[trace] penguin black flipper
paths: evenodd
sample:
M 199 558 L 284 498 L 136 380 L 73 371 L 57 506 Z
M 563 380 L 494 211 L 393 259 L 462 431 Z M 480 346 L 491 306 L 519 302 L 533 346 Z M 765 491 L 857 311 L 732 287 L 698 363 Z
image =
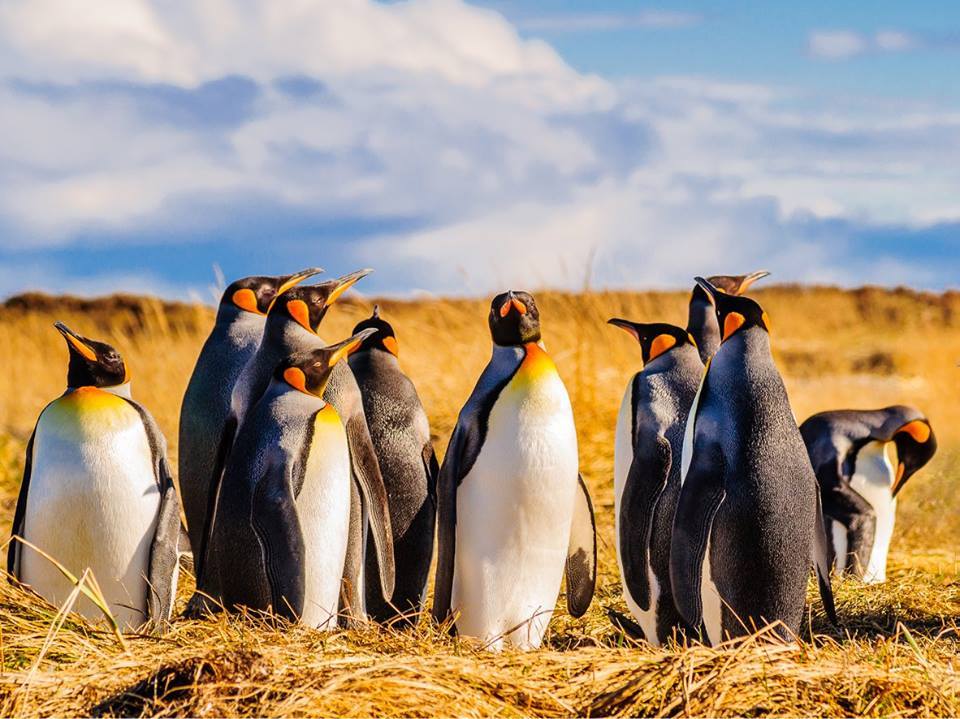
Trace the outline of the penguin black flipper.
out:
M 817 468 L 816 475 L 820 486 L 821 510 L 837 521 L 847 530 L 847 546 L 856 549 L 852 552 L 856 566 L 867 568 L 876 530 L 876 513 L 873 507 L 858 493 L 850 485 L 850 471 L 845 470 L 847 466 L 853 467 L 853 462 L 844 462 L 834 457 L 834 461 L 822 464 Z M 832 552 L 828 546 L 828 555 L 832 566 L 833 560 Z
M 575 495 L 573 517 L 567 556 L 565 567 L 567 604 L 569 613 L 576 618 L 583 616 L 589 607 L 595 591 L 596 581 L 597 554 L 595 517 L 589 493 L 581 475 L 578 474 L 578 490 Z
M 428 496 L 436 509 L 437 502 L 437 485 L 440 468 L 432 442 L 428 441 L 425 445 L 422 453 L 424 468 L 427 480 L 427 488 Z
M 675 603 L 683 619 L 692 627 L 700 627 L 702 616 L 701 583 L 703 562 L 715 515 L 725 496 L 724 480 L 725 464 L 721 445 L 709 438 L 700 438 L 683 481 L 673 526 L 670 556 L 670 576 Z
M 34 440 L 36 432 L 36 427 L 28 440 L 25 452 L 24 469 L 23 476 L 18 496 L 13 523 L 11 530 L 11 537 L 23 537 L 23 533 L 29 487 L 32 470 Z M 12 584 L 20 580 L 20 559 L 22 551 L 22 545 L 20 541 L 11 539 L 8 545 L 7 567 L 8 579 Z
M 666 438 L 653 432 L 640 432 L 634 447 L 634 456 L 625 483 L 621 502 L 619 547 L 622 554 L 624 578 L 631 595 L 643 611 L 650 610 L 650 589 L 649 576 L 651 535 L 657 504 L 668 482 L 672 461 L 671 445 Z
M 831 559 L 829 546 L 820 495 L 819 491 L 815 493 L 816 499 L 816 517 L 814 531 L 815 535 L 813 545 L 814 555 L 813 560 L 818 582 L 819 590 L 826 614 L 833 625 L 838 626 L 835 604 L 830 577 Z
M 194 556 L 195 574 L 199 588 L 201 583 L 204 579 L 203 570 L 206 563 L 208 550 L 221 489 L 227 459 L 231 450 L 238 426 L 238 421 L 236 416 L 232 414 L 224 424 L 216 454 L 215 461 L 208 497 L 208 503 L 202 535 L 202 542 L 200 548 L 194 548 Z

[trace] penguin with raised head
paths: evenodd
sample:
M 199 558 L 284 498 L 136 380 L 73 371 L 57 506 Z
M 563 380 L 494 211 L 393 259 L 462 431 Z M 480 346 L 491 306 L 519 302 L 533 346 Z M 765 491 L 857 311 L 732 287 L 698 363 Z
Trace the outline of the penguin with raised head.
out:
M 224 474 L 224 486 L 230 489 L 221 495 L 208 545 L 216 560 L 208 565 L 207 574 L 216 573 L 222 603 L 227 609 L 246 608 L 271 612 L 314 628 L 329 629 L 337 627 L 339 599 L 349 536 L 351 469 L 346 429 L 335 408 L 322 398 L 333 367 L 374 330 L 370 328 L 338 344 L 297 353 L 278 364 L 266 390 L 245 415 Z
M 578 469 L 577 436 L 569 397 L 555 365 L 541 343 L 539 309 L 530 293 L 510 291 L 493 298 L 488 320 L 494 345 L 492 356 L 459 417 L 442 464 L 438 484 L 438 559 L 433 614 L 440 623 L 451 617 L 458 634 L 480 638 L 489 649 L 499 649 L 506 643 L 525 649 L 539 647 L 552 614 L 565 572 L 569 613 L 581 617 L 592 600 L 596 577 L 595 526 L 590 498 Z
M 664 323 L 637 323 L 622 319 L 610 319 L 609 323 L 626 331 L 639 341 L 644 368 L 633 376 L 622 400 L 616 431 L 614 462 L 615 535 L 624 598 L 634 618 L 651 644 L 660 645 L 673 635 L 674 631 L 687 629 L 674 604 L 670 580 L 670 552 L 672 525 L 680 490 L 680 474 L 684 427 L 703 372 L 696 345 L 685 329 Z
M 839 572 L 849 574 L 868 583 L 885 582 L 887 557 L 894 528 L 897 495 L 909 478 L 932 458 L 938 446 L 929 419 L 915 407 L 899 405 L 873 410 L 841 410 L 822 412 L 809 417 L 800 427 L 819 484 L 834 566 Z M 895 451 L 897 463 L 891 462 L 891 454 Z
M 781 621 L 779 633 L 795 637 L 800 627 L 811 560 L 815 564 L 822 598 L 829 618 L 835 618 L 829 574 L 829 555 L 817 483 L 782 380 L 771 356 L 768 316 L 754 300 L 721 292 L 702 277 L 696 282 L 712 297 L 723 333 L 720 347 L 709 361 L 685 428 L 680 494 L 673 526 L 670 562 L 671 585 L 678 610 L 689 626 L 703 626 L 712 646 L 728 638 L 749 634 L 765 625 Z
M 167 464 L 165 439 L 148 411 L 130 397 L 130 376 L 122 356 L 110 345 L 81 336 L 58 321 L 55 326 L 70 348 L 66 392 L 43 409 L 26 449 L 24 474 L 15 511 L 7 567 L 11 580 L 28 586 L 52 604 L 61 605 L 75 588 L 56 566 L 33 547 L 51 556 L 77 577 L 90 569 L 117 623 L 125 630 L 133 630 L 149 622 L 159 629 L 169 620 L 176 592 L 180 532 L 179 499 Z M 101 619 L 103 615 L 93 602 L 81 594 L 73 609 L 89 619 Z
M 715 309 L 709 295 L 699 285 L 694 284 L 689 303 L 687 330 L 695 341 L 703 364 L 715 353 L 721 342 L 721 336 Z M 769 275 L 768 271 L 758 271 L 745 275 L 736 276 L 714 275 L 707 279 L 719 292 L 735 296 L 742 296 L 754 282 Z
M 326 346 L 316 332 L 329 307 L 346 291 L 371 270 L 361 270 L 327 282 L 291 288 L 277 298 L 269 311 L 262 339 L 256 353 L 248 362 L 234 388 L 230 414 L 221 437 L 218 457 L 223 461 L 215 468 L 214 475 L 221 478 L 212 488 L 206 514 L 201 569 L 198 573 L 198 596 L 191 602 L 190 613 L 195 614 L 210 606 L 205 597 L 216 599 L 221 593 L 215 582 L 216 574 L 208 578 L 204 566 L 209 562 L 218 562 L 218 555 L 205 549 L 217 514 L 216 506 L 221 495 L 230 489 L 222 481 L 223 471 L 237 432 L 249 408 L 266 392 L 277 365 L 287 356 Z M 348 550 L 345 612 L 356 618 L 363 618 L 363 600 L 364 524 L 369 523 L 380 564 L 380 579 L 387 594 L 393 594 L 393 551 L 386 492 L 364 415 L 360 390 L 347 364 L 341 363 L 334 366 L 325 389 L 325 399 L 336 409 L 346 428 L 353 476 L 350 546 Z
M 277 296 L 306 279 L 321 272 L 322 268 L 309 268 L 292 275 L 246 277 L 230 284 L 221 297 L 214 326 L 199 355 L 184 396 L 180 415 L 178 457 L 180 490 L 191 546 L 199 550 L 202 540 L 204 523 L 221 434 L 230 413 L 233 388 L 245 365 L 255 352 L 261 340 L 268 310 Z
M 395 584 L 393 596 L 385 598 L 377 582 L 366 582 L 366 611 L 376 621 L 403 624 L 415 623 L 424 601 L 434 544 L 436 479 L 439 469 L 431 440 L 429 423 L 416 389 L 399 365 L 399 345 L 393 326 L 380 316 L 379 307 L 375 306 L 371 317 L 358 323 L 353 330 L 355 334 L 367 329 L 373 331 L 349 356 L 349 365 L 360 387 L 365 415 L 387 492 L 394 548 Z M 372 545 L 367 546 L 365 576 L 378 576 L 377 558 Z

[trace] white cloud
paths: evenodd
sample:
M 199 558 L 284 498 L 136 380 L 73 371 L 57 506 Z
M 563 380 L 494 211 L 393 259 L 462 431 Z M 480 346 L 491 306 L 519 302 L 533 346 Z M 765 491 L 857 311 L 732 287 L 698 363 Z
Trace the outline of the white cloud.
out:
M 559 13 L 521 18 L 516 22 L 521 29 L 532 32 L 590 32 L 628 29 L 677 28 L 699 24 L 702 20 L 701 16 L 695 13 L 650 9 L 631 13 Z
M 916 39 L 912 35 L 899 31 L 891 30 L 877 32 L 874 37 L 874 43 L 879 50 L 887 52 L 901 52 L 913 49 L 918 44 Z
M 834 30 L 813 31 L 808 38 L 808 50 L 815 57 L 832 60 L 848 58 L 865 52 L 868 47 L 868 42 L 861 34 L 850 31 Z

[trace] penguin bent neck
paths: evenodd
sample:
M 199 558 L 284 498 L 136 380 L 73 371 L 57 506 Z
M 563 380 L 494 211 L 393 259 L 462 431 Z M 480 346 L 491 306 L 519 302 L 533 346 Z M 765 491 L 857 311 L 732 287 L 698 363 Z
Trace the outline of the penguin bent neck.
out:
M 876 523 L 874 538 L 867 567 L 864 568 L 863 582 L 868 583 L 878 583 L 886 581 L 886 562 L 895 524 L 896 500 L 892 495 L 892 488 L 895 477 L 894 467 L 890 457 L 891 442 L 873 441 L 862 447 L 857 455 L 854 472 L 850 480 L 850 487 L 870 504 L 875 513 Z

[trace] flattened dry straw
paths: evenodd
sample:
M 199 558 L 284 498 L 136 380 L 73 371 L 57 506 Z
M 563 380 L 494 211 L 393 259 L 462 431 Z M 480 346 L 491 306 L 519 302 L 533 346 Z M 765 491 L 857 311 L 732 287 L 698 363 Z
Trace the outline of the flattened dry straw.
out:
M 177 622 L 165 637 L 127 636 L 125 652 L 107 624 L 91 625 L 0 580 L 0 714 L 21 716 L 106 715 L 558 716 L 577 715 L 826 715 L 919 716 L 960 714 L 960 633 L 954 619 L 960 612 L 956 549 L 960 544 L 960 495 L 954 489 L 960 421 L 956 390 L 960 384 L 960 295 L 774 287 L 754 294 L 774 318 L 774 347 L 798 417 L 842 404 L 876 406 L 909 399 L 926 409 L 942 441 L 940 455 L 904 489 L 888 583 L 875 587 L 840 580 L 835 586 L 842 629 L 826 624 L 813 588 L 810 593 L 810 617 L 802 629 L 803 643 L 771 644 L 766 632 L 716 649 L 694 646 L 657 649 L 630 641 L 614 630 L 604 612 L 608 605 L 623 612 L 612 535 L 612 448 L 616 409 L 629 375 L 640 366 L 637 349 L 603 324 L 610 315 L 683 323 L 687 293 L 539 293 L 546 343 L 568 385 L 578 421 L 582 467 L 597 507 L 600 544 L 598 597 L 583 620 L 570 619 L 561 598 L 542 652 L 489 654 L 476 643 L 452 638 L 425 622 L 406 633 L 373 626 L 326 635 L 252 615 Z M 24 443 L 42 406 L 62 391 L 64 360 L 60 339 L 50 326 L 55 318 L 116 344 L 134 368 L 134 393 L 157 417 L 169 441 L 174 466 L 178 402 L 212 316 L 208 310 L 127 299 L 80 306 L 51 299 L 16 303 L 0 312 L 0 341 L 23 350 L 0 379 L 0 531 L 7 532 L 19 481 Z M 485 301 L 379 302 L 398 330 L 403 366 L 417 384 L 442 453 L 459 408 L 489 355 Z M 347 302 L 324 320 L 324 335 L 343 337 L 370 306 Z M 180 588 L 180 608 L 192 588 L 188 579 Z M 457 362 L 438 354 L 456 347 Z

